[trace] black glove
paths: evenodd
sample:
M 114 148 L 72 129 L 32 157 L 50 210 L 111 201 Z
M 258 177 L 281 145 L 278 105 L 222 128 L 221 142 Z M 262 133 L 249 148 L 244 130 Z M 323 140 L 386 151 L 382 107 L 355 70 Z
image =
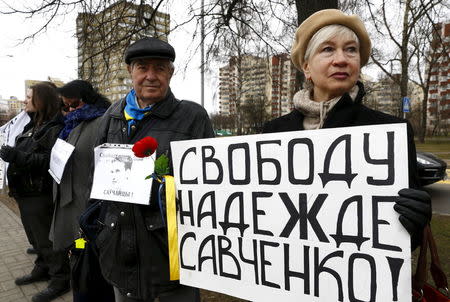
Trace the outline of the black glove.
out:
M 13 162 L 15 161 L 18 154 L 18 151 L 13 147 L 7 145 L 3 145 L 0 150 L 0 158 L 6 162 Z
M 421 241 L 422 229 L 430 222 L 432 213 L 431 212 L 431 197 L 427 192 L 414 189 L 403 189 L 398 192 L 399 196 L 396 201 L 394 208 L 400 215 L 399 220 L 411 236 L 412 244 L 411 243 L 413 249 L 418 246 Z

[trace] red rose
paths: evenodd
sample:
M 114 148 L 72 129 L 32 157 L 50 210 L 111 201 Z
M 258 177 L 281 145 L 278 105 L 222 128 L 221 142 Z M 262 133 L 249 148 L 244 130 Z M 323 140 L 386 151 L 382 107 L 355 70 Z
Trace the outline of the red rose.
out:
M 155 138 L 148 136 L 138 141 L 133 145 L 132 150 L 133 151 L 135 156 L 140 158 L 147 157 L 151 155 L 156 151 L 158 144 L 158 143 Z

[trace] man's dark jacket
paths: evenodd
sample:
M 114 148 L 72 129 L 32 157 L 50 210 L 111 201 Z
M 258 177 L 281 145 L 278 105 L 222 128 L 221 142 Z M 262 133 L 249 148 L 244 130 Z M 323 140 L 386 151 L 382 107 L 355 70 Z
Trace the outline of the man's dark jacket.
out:
M 342 97 L 330 111 L 324 121 L 323 128 L 330 128 L 371 125 L 397 123 L 407 123 L 408 147 L 409 188 L 418 188 L 419 186 L 417 175 L 416 151 L 414 141 L 414 135 L 411 125 L 405 120 L 377 111 L 370 109 L 362 104 L 362 100 L 365 94 L 363 84 L 358 81 L 359 90 L 354 102 L 347 92 Z M 292 112 L 268 122 L 263 126 L 263 133 L 283 132 L 288 131 L 304 130 L 303 125 L 304 115 L 299 111 L 294 109 Z
M 169 280 L 169 270 L 167 236 L 167 230 L 162 220 L 156 197 L 156 191 L 158 184 L 153 182 L 150 206 L 115 202 L 104 202 L 102 210 L 104 214 L 103 228 L 98 235 L 96 241 L 99 251 L 99 259 L 104 277 L 112 284 L 120 290 L 123 295 L 147 300 L 158 296 L 162 293 L 171 291 L 180 286 L 178 282 Z M 132 144 L 146 136 L 152 136 L 158 141 L 157 156 L 170 150 L 170 142 L 174 141 L 213 137 L 214 133 L 206 111 L 198 103 L 177 100 L 170 91 L 167 97 L 153 106 L 151 113 L 138 122 L 129 137 L 126 121 L 123 112 L 126 103 L 124 99 L 112 105 L 102 118 L 99 133 L 98 144 L 109 143 Z

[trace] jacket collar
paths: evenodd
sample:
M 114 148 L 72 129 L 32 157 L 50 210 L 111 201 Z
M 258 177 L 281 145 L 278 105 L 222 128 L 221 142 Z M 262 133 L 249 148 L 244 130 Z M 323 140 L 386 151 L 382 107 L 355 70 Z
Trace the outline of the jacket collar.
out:
M 36 129 L 35 130 L 34 138 L 37 140 L 44 136 L 50 128 L 57 127 L 63 128 L 64 124 L 64 116 L 60 113 L 62 112 L 58 112 L 53 118 L 42 125 Z
M 151 111 L 151 115 L 155 116 L 161 119 L 165 119 L 169 117 L 175 109 L 182 101 L 177 100 L 169 88 L 167 95 L 163 100 L 159 102 L 154 105 Z M 111 109 L 111 116 L 118 118 L 124 118 L 123 111 L 126 105 L 126 101 L 124 97 L 118 104 Z

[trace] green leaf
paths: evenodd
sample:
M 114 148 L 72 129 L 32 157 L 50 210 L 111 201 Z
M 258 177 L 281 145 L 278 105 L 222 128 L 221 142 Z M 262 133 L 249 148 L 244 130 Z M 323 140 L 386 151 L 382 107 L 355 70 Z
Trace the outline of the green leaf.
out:
M 161 176 L 169 174 L 170 170 L 169 165 L 169 159 L 166 154 L 161 154 L 155 161 L 155 165 L 154 169 L 155 173 L 159 176 Z
M 149 175 L 145 177 L 145 180 L 152 178 L 152 175 Z

